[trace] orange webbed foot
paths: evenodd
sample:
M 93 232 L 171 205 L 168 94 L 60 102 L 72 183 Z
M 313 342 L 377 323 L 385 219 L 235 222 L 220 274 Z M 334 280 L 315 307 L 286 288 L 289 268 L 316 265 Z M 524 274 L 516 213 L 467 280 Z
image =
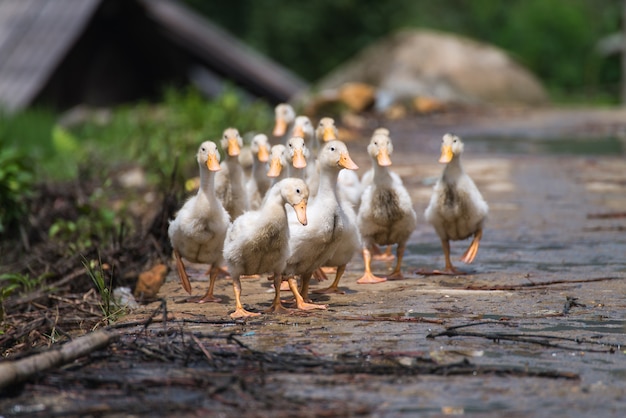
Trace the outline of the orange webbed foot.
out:
M 252 312 L 246 310 L 242 308 L 238 309 L 236 309 L 233 313 L 229 314 L 232 319 L 244 318 L 260 316 L 262 314 L 258 313 Z
M 386 278 L 376 276 L 370 273 L 365 273 L 361 278 L 357 280 L 358 285 L 359 284 L 373 284 L 383 282 L 387 280 Z

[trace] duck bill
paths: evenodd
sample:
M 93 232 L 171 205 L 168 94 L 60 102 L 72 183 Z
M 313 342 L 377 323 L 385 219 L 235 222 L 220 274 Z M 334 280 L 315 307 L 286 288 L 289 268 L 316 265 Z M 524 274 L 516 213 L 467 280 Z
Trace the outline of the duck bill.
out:
M 341 153 L 339 163 L 340 166 L 344 168 L 352 170 L 356 170 L 359 168 L 356 164 L 351 158 L 348 153 Z
M 299 125 L 294 126 L 292 136 L 293 137 L 299 137 L 304 138 L 304 133 L 303 128 Z
M 216 155 L 212 154 L 209 154 L 207 160 L 207 168 L 211 171 L 219 171 L 221 168 L 218 160 Z
M 299 222 L 303 225 L 307 225 L 307 217 L 306 213 L 307 199 L 303 200 L 299 203 L 295 205 L 293 205 L 293 207 L 295 211 Z
M 275 125 L 273 131 L 273 135 L 277 137 L 283 136 L 286 132 L 287 128 L 287 124 L 285 120 L 281 118 L 277 119 L 276 118 Z
M 377 162 L 379 166 L 391 166 L 392 164 L 389 154 L 388 150 L 384 148 L 382 149 L 381 149 L 377 156 Z
M 259 161 L 262 162 L 267 162 L 269 159 L 269 152 L 267 147 L 265 146 L 260 146 L 259 149 L 257 156 Z
M 274 178 L 279 176 L 282 170 L 282 163 L 281 165 L 279 158 L 275 158 L 270 161 L 270 166 L 268 171 L 267 174 L 268 177 Z
M 333 128 L 331 127 L 326 127 L 325 129 L 324 127 L 322 138 L 324 142 L 327 142 L 333 140 L 337 140 L 337 137 Z
M 452 147 L 448 145 L 444 145 L 446 146 L 442 146 L 440 160 L 439 158 L 439 163 L 444 163 L 442 164 L 448 163 L 452 160 L 453 156 Z
M 236 138 L 232 138 L 228 140 L 228 155 L 231 156 L 238 156 L 240 153 L 240 147 L 238 142 Z
M 294 167 L 297 168 L 305 168 L 307 164 L 302 150 L 298 149 L 294 150 L 294 153 L 292 161 Z

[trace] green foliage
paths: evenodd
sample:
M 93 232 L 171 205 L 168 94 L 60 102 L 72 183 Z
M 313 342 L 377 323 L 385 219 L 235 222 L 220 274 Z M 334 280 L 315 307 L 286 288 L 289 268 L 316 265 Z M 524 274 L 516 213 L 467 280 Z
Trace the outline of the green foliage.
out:
M 208 2 L 200 0 L 185 0 L 189 4 L 248 44 L 286 66 L 307 80 L 314 82 L 374 41 L 400 28 L 413 27 L 431 28 L 465 35 L 503 48 L 542 79 L 557 100 L 567 100 L 569 96 L 574 100 L 610 97 L 613 102 L 618 100 L 619 60 L 597 56 L 594 45 L 603 37 L 620 30 L 622 0 L 441 0 L 318 0 L 311 2 L 288 0 L 232 0 L 228 2 Z
M 4 145 L 0 142 L 0 235 L 6 232 L 11 225 L 19 222 L 27 214 L 27 207 L 26 200 L 32 193 L 32 188 L 34 181 L 34 175 L 32 167 L 29 163 L 29 158 L 23 153 L 14 148 L 10 148 Z
M 78 217 L 75 219 L 58 219 L 49 227 L 48 236 L 66 244 L 66 251 L 68 255 L 84 251 L 98 244 L 106 242 L 113 242 L 118 235 L 122 224 L 124 222 L 125 214 L 121 212 L 117 212 L 111 209 L 107 201 L 107 185 L 105 184 L 87 199 L 87 201 L 78 205 Z
M 0 325 L 4 319 L 4 311 L 3 302 L 15 292 L 27 293 L 34 290 L 42 283 L 45 278 L 44 276 L 33 278 L 27 275 L 12 273 L 7 273 L 3 274 L 0 274 Z M 0 335 L 2 334 L 2 330 L 0 328 Z
M 115 307 L 113 302 L 112 281 L 107 281 L 101 260 L 88 260 L 83 257 L 83 263 L 88 275 L 92 280 L 101 299 L 100 305 L 106 326 L 112 320 L 113 320 L 118 313 L 113 310 Z
M 163 103 L 159 105 L 145 103 L 132 106 L 123 106 L 114 111 L 108 124 L 104 126 L 96 122 L 89 122 L 71 130 L 71 134 L 89 145 L 89 154 L 114 161 L 138 163 L 145 168 L 153 181 L 162 181 L 170 176 L 177 158 L 181 156 L 189 163 L 183 165 L 191 167 L 191 171 L 183 173 L 189 175 L 196 172 L 195 152 L 198 145 L 205 140 L 219 140 L 224 129 L 230 126 L 238 128 L 242 134 L 250 130 L 267 131 L 271 128 L 273 113 L 268 104 L 261 102 L 248 102 L 232 89 L 227 90 L 223 95 L 213 101 L 207 101 L 194 89 L 182 91 L 166 90 Z

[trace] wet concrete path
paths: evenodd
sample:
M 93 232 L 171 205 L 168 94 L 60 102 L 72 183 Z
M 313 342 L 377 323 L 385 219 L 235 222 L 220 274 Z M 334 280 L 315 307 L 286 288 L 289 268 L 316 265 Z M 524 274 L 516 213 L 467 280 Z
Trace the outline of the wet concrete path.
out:
M 26 396 L 0 403 L 0 411 L 8 416 L 50 416 L 59 405 L 71 405 L 64 410 L 96 411 L 98 416 L 119 416 L 120 411 L 142 411 L 151 416 L 352 416 L 397 417 L 464 415 L 493 417 L 564 416 L 623 416 L 626 409 L 626 268 L 626 148 L 619 136 L 626 131 L 626 115 L 620 111 L 587 121 L 581 112 L 563 114 L 516 114 L 508 121 L 500 115 L 496 125 L 490 116 L 470 115 L 460 120 L 444 114 L 438 119 L 389 123 L 394 142 L 393 167 L 409 188 L 419 220 L 405 258 L 405 279 L 372 285 L 356 285 L 364 267 L 360 254 L 355 254 L 340 285 L 346 294 L 314 297 L 316 302 L 329 305 L 325 311 L 286 315 L 265 315 L 245 321 L 231 321 L 228 315 L 234 308 L 231 281 L 219 278 L 215 292 L 224 301 L 200 305 L 182 302 L 186 296 L 173 271 L 160 291 L 170 315 L 166 333 L 162 324 L 121 328 L 122 342 L 80 367 L 75 365 L 47 378 L 53 382 L 65 379 L 89 382 L 75 390 L 48 391 L 32 399 Z M 476 182 L 491 208 L 480 250 L 472 266 L 456 265 L 469 273 L 461 276 L 423 276 L 413 273 L 420 268 L 442 268 L 444 259 L 438 237 L 423 216 L 433 185 L 442 168 L 437 162 L 441 135 L 450 130 L 461 135 L 465 142 L 464 167 Z M 261 311 L 269 307 L 273 293 L 268 280 L 264 277 L 243 280 L 243 302 L 249 310 Z M 228 336 L 235 336 L 248 352 L 265 353 L 263 366 L 228 368 L 233 356 L 245 359 L 240 346 L 234 345 Z M 369 166 L 365 138 L 347 143 L 362 175 Z M 190 266 L 194 295 L 202 295 L 206 289 L 205 266 Z M 122 320 L 143 324 L 159 305 L 149 304 Z M 332 369 L 281 367 L 295 357 L 310 363 L 332 362 Z M 173 347 L 188 352 L 193 361 L 171 361 L 164 357 Z M 452 243 L 452 255 L 459 258 L 470 241 Z M 392 266 L 381 261 L 374 264 L 375 273 L 389 272 Z M 151 356 L 124 362 L 118 359 L 131 352 Z M 112 376 L 122 375 L 125 383 L 117 386 Z M 161 341 L 157 350 L 149 345 Z
M 502 142 L 502 148 L 486 152 L 494 140 L 478 136 L 465 138 L 464 165 L 490 204 L 490 215 L 478 256 L 473 266 L 460 266 L 470 273 L 464 276 L 422 276 L 411 273 L 420 268 L 439 268 L 444 264 L 439 239 L 422 217 L 434 181 L 441 171 L 435 152 L 397 152 L 392 156 L 394 167 L 409 187 L 420 222 L 413 234 L 405 261 L 406 279 L 374 285 L 356 285 L 363 266 L 360 254 L 354 257 L 341 284 L 347 294 L 316 297 L 318 302 L 327 304 L 329 310 L 302 315 L 267 315 L 249 322 L 241 335 L 247 345 L 259 350 L 285 353 L 296 352 L 314 353 L 321 358 L 339 359 L 347 355 L 358 356 L 365 362 L 374 361 L 377 355 L 390 355 L 407 367 L 423 357 L 444 366 L 466 361 L 478 368 L 499 367 L 530 371 L 529 376 L 501 373 L 454 376 L 423 375 L 400 377 L 363 375 L 348 377 L 335 375 L 275 374 L 270 381 L 284 396 L 302 403 L 341 402 L 357 411 L 363 406 L 369 416 L 435 416 L 464 413 L 485 416 L 589 416 L 621 416 L 626 407 L 626 325 L 626 217 L 596 217 L 619 213 L 626 209 L 626 162 L 621 154 L 577 155 L 541 152 L 506 152 L 513 144 Z M 224 295 L 225 304 L 194 306 L 173 303 L 169 308 L 181 315 L 223 317 L 233 310 L 230 283 L 222 279 L 217 286 L 217 294 Z M 251 310 L 264 310 L 272 300 L 270 284 L 263 278 L 243 281 L 243 300 Z M 183 299 L 183 292 L 174 276 L 162 290 L 172 302 Z M 370 167 L 360 144 L 349 144 L 360 167 Z M 452 242 L 452 253 L 458 258 L 470 242 Z M 375 263 L 377 273 L 389 271 L 391 264 Z M 207 282 L 195 282 L 194 293 L 201 294 Z M 527 138 L 524 148 L 542 151 Z M 452 328 L 456 334 L 433 336 Z M 232 332 L 242 332 L 234 325 Z

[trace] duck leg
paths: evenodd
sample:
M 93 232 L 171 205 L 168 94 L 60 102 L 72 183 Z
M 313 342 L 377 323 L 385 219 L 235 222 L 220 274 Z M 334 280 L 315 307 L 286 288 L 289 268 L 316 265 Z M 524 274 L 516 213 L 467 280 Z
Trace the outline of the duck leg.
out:
M 187 293 L 191 294 L 191 287 L 188 275 L 187 276 L 186 270 L 179 252 L 176 250 L 174 250 L 174 254 L 178 273 L 182 285 L 184 289 Z
M 371 253 L 369 249 L 368 249 L 366 245 L 363 249 L 363 256 L 365 267 L 365 272 L 363 276 L 359 279 L 357 281 L 358 284 L 372 284 L 386 281 L 388 279 L 384 278 L 375 276 L 371 271 Z
M 479 248 L 480 241 L 482 237 L 482 229 L 478 229 L 478 230 L 474 235 L 473 239 L 470 245 L 460 260 L 466 263 L 472 263 L 476 256 Z
M 296 301 L 297 308 L 301 310 L 326 309 L 326 305 L 321 305 L 309 303 L 306 302 L 298 290 L 297 282 L 293 276 L 288 277 L 288 283 Z M 308 288 L 308 282 L 307 284 L 307 290 Z
M 340 290 L 338 287 L 339 282 L 346 269 L 347 265 L 343 265 L 338 267 L 334 281 L 328 288 L 315 290 L 313 293 L 320 294 L 326 294 L 330 293 L 341 294 L 345 294 L 345 291 Z
M 233 274 L 232 277 L 233 283 L 233 287 L 236 303 L 236 308 L 234 312 L 230 314 L 230 317 L 234 319 L 237 318 L 243 318 L 255 316 L 259 316 L 261 314 L 257 313 L 250 312 L 244 309 L 240 299 L 241 291 L 241 283 L 240 279 L 239 274 Z
M 387 278 L 389 280 L 398 280 L 405 279 L 401 271 L 401 267 L 404 254 L 406 246 L 406 242 L 402 243 L 399 243 L 397 249 L 397 259 L 395 267 L 393 271 Z
M 378 261 L 383 261 L 388 262 L 392 261 L 396 258 L 395 257 L 392 253 L 392 245 L 387 245 L 386 249 L 384 253 L 381 253 L 380 249 L 375 243 L 372 247 L 372 259 Z
M 448 239 L 441 238 L 441 240 L 444 253 L 445 261 L 445 268 L 443 271 L 435 270 L 432 272 L 435 274 L 452 275 L 465 274 L 465 273 L 455 268 L 452 264 L 450 258 L 450 244 Z
M 210 272 L 209 283 L 209 287 L 207 291 L 204 296 L 199 299 L 194 300 L 190 300 L 198 303 L 215 302 L 220 302 L 221 298 L 216 297 L 213 295 L 216 279 L 221 269 L 217 266 L 212 266 L 209 272 Z
M 292 312 L 292 310 L 285 308 L 282 304 L 280 297 L 281 287 L 283 276 L 280 274 L 275 273 L 272 278 L 274 283 L 275 295 L 274 299 L 271 306 L 266 312 L 269 313 L 287 313 Z

